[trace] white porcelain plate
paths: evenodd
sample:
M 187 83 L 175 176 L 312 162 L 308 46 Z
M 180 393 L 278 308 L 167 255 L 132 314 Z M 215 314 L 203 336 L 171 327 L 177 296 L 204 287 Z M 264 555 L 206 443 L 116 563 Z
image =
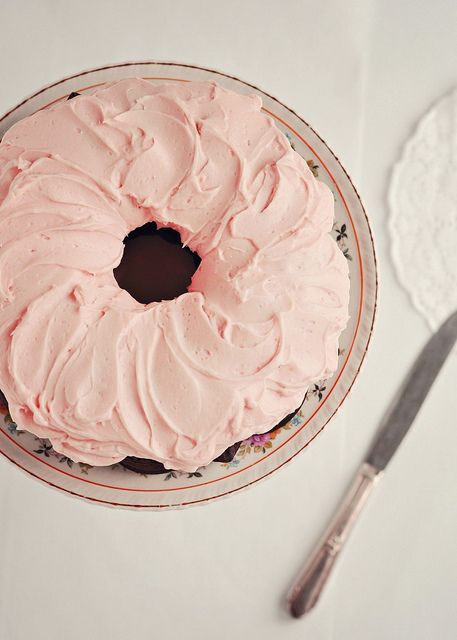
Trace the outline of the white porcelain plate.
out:
M 213 80 L 239 93 L 257 93 L 263 99 L 263 107 L 289 139 L 291 144 L 306 160 L 314 173 L 331 188 L 335 198 L 335 222 L 333 233 L 349 264 L 351 282 L 350 321 L 340 340 L 339 368 L 332 378 L 314 385 L 310 388 L 300 411 L 284 426 L 273 433 L 251 438 L 243 443 L 233 461 L 229 463 L 213 463 L 192 474 L 171 471 L 167 474 L 142 476 L 118 466 L 99 468 L 75 463 L 54 451 L 48 442 L 23 431 L 11 421 L 6 407 L 0 407 L 3 415 L 0 419 L 0 450 L 11 462 L 47 484 L 74 495 L 102 504 L 134 508 L 157 509 L 170 508 L 208 502 L 244 488 L 270 475 L 294 457 L 316 437 L 342 404 L 358 374 L 370 340 L 376 308 L 377 286 L 376 258 L 369 223 L 360 199 L 350 179 L 336 157 L 320 137 L 305 121 L 279 101 L 250 84 L 219 72 L 193 66 L 173 63 L 142 62 L 114 65 L 83 72 L 49 85 L 23 101 L 0 119 L 0 136 L 16 121 L 38 110 L 65 99 L 72 92 L 89 92 L 103 83 L 131 76 L 143 77 L 158 83 L 195 80 Z

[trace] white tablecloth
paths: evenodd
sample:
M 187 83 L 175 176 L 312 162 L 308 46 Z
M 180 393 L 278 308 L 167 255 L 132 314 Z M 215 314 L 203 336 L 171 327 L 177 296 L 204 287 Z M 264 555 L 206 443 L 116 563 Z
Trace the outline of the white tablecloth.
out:
M 381 292 L 377 328 L 368 358 L 353 392 L 328 428 L 295 461 L 263 483 L 221 502 L 182 511 L 156 513 L 116 510 L 88 504 L 47 488 L 0 459 L 0 640 L 111 639 L 160 640 L 230 638 L 336 640 L 455 639 L 457 631 L 457 553 L 457 433 L 456 354 L 444 368 L 415 425 L 365 511 L 318 608 L 302 621 L 291 620 L 285 612 L 283 598 L 295 572 L 314 544 L 366 450 L 384 410 L 429 331 L 396 281 L 389 255 L 386 194 L 391 167 L 420 114 L 456 83 L 457 6 L 455 1 L 339 0 L 277 0 L 111 1 L 14 1 L 0 4 L 0 108 L 2 112 L 43 84 L 91 66 L 134 59 L 176 60 L 215 67 L 257 84 L 302 114 L 328 142 L 352 176 L 363 197 L 377 241 L 381 274 Z

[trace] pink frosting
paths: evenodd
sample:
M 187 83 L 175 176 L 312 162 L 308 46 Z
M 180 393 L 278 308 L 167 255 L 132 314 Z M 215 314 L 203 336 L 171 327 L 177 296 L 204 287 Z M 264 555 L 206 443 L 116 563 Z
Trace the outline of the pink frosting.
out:
M 337 367 L 338 338 L 348 319 L 349 280 L 347 263 L 330 234 L 334 211 L 332 192 L 316 178 L 261 107 L 260 97 L 239 95 L 212 83 L 177 83 L 157 85 L 134 78 L 108 84 L 94 92 L 48 108 L 18 122 L 6 133 L 0 145 L 0 385 L 7 398 L 12 416 L 23 429 L 50 440 L 56 450 L 74 460 L 96 465 L 110 465 L 129 455 L 157 460 L 169 468 L 191 471 L 210 462 L 235 441 L 266 431 L 299 406 L 310 383 L 331 375 Z M 171 301 L 141 305 L 117 285 L 112 271 L 121 261 L 124 236 L 150 220 L 177 230 L 184 242 L 202 258 L 188 292 Z

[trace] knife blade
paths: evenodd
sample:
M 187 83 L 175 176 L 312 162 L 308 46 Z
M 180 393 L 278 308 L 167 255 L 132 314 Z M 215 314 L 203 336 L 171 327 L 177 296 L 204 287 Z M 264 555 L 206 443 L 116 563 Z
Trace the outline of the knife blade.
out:
M 391 407 L 385 415 L 380 425 L 377 436 L 366 458 L 366 462 L 379 470 L 384 470 L 402 441 L 412 424 L 445 361 L 457 339 L 457 310 L 443 323 L 439 329 L 428 341 L 415 361 L 404 382 L 396 395 Z
M 376 437 L 350 488 L 321 540 L 293 585 L 288 597 L 289 610 L 294 617 L 298 618 L 312 609 L 320 596 L 336 560 L 376 482 L 383 472 L 411 426 L 445 361 L 457 340 L 457 310 L 444 322 L 436 333 L 432 336 L 419 354 L 381 423 Z

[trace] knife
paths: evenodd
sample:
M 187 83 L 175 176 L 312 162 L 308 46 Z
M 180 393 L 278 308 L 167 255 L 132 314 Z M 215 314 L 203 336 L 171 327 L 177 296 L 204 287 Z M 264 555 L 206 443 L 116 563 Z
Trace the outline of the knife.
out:
M 429 340 L 417 358 L 381 423 L 376 437 L 350 488 L 321 540 L 298 576 L 288 596 L 288 604 L 291 615 L 298 618 L 308 612 L 314 607 L 320 596 L 336 560 L 373 488 L 380 477 L 411 426 L 433 383 L 457 339 L 457 310 L 443 323 L 439 329 Z

